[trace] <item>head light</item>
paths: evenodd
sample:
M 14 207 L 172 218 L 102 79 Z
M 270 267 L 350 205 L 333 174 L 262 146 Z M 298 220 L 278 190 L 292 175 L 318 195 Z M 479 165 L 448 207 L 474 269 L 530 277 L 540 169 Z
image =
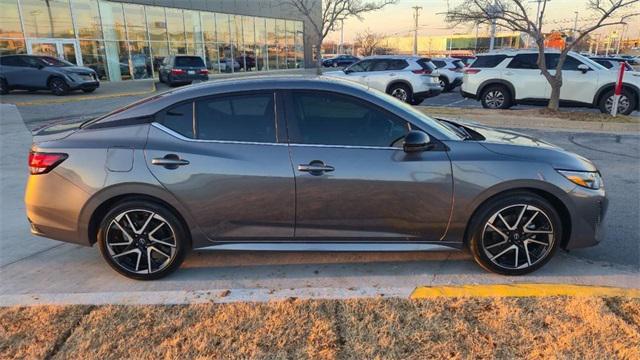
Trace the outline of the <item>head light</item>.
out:
M 602 187 L 603 185 L 602 179 L 599 172 L 568 171 L 566 171 L 568 170 L 556 170 L 566 178 L 572 182 L 580 186 L 587 188 L 596 190 Z

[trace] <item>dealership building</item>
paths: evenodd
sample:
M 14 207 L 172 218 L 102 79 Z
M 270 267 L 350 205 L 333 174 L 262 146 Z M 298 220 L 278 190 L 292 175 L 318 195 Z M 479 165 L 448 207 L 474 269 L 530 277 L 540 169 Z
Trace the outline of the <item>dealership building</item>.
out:
M 166 56 L 179 54 L 196 55 L 203 57 L 210 73 L 255 71 L 268 72 L 313 66 L 312 46 L 316 41 L 309 22 L 304 16 L 280 0 L 73 0 L 0 0 L 0 54 L 42 54 L 63 58 L 70 62 L 95 69 L 103 80 L 117 81 L 158 77 L 158 68 Z M 312 12 L 319 20 L 321 9 L 319 0 Z

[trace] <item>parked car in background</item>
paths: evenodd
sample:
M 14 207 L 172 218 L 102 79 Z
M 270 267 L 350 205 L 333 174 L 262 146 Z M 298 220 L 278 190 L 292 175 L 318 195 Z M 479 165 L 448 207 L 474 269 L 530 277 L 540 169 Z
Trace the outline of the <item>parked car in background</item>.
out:
M 370 87 L 386 93 L 410 104 L 417 104 L 430 97 L 440 94 L 442 90 L 439 79 L 439 74 L 434 65 L 429 58 L 406 56 L 380 55 L 366 58 L 342 70 L 326 72 L 325 76 L 347 79 Z
M 171 86 L 190 84 L 194 81 L 208 81 L 208 70 L 201 56 L 181 55 L 172 55 L 165 58 L 159 70 L 159 78 L 160 82 L 166 83 Z
M 640 56 L 624 55 L 620 55 L 621 59 L 622 58 L 630 64 L 633 65 L 640 65 Z
M 263 77 L 209 82 L 150 98 L 85 123 L 52 125 L 35 133 L 28 162 L 29 175 L 25 195 L 26 212 L 33 234 L 86 246 L 97 245 L 106 262 L 121 275 L 140 280 L 159 279 L 177 269 L 191 249 L 230 250 L 282 249 L 337 250 L 350 243 L 374 251 L 389 245 L 410 250 L 421 244 L 421 250 L 467 249 L 484 269 L 500 274 L 517 275 L 533 272 L 549 261 L 558 249 L 575 249 L 599 244 L 607 200 L 599 171 L 591 161 L 540 140 L 516 133 L 482 126 L 430 118 L 422 112 L 367 87 L 331 78 Z
M 470 66 L 476 58 L 475 56 L 453 56 L 453 58 L 460 59 L 466 67 Z
M 240 64 L 236 61 L 230 58 L 221 58 L 218 67 L 219 65 L 219 71 L 227 73 L 236 72 L 240 70 Z
M 628 63 L 626 59 L 622 58 L 604 57 L 588 57 L 592 60 L 610 70 L 614 70 L 616 71 L 620 69 L 620 66 L 624 66 L 626 71 L 634 71 L 633 67 Z
M 450 91 L 462 84 L 463 78 L 463 70 L 465 66 L 462 60 L 454 58 L 432 58 L 431 61 L 437 68 L 440 75 L 439 78 L 440 84 L 444 92 Z
M 331 58 L 323 60 L 323 62 L 322 63 L 324 67 L 345 67 L 350 65 L 360 60 L 360 59 L 354 56 L 350 55 L 338 55 L 338 56 Z
M 540 104 L 547 104 L 551 94 L 551 87 L 537 66 L 538 50 L 505 50 L 478 55 L 478 59 L 465 71 L 461 92 L 463 96 L 481 101 L 483 108 L 506 109 L 519 103 Z M 614 90 L 618 74 L 591 60 L 575 52 L 569 52 L 563 67 L 563 83 L 560 94 L 560 105 L 598 108 L 604 113 L 610 113 L 613 105 Z M 618 113 L 627 115 L 638 109 L 640 102 L 640 74 L 634 73 L 624 77 L 623 91 L 619 102 Z M 545 55 L 545 62 L 549 69 L 555 69 L 560 54 L 556 51 L 548 51 Z
M 95 91 L 100 85 L 99 79 L 96 71 L 87 67 L 77 66 L 67 61 L 49 56 L 31 55 L 6 55 L 0 57 L 0 94 L 7 94 L 12 90 L 49 90 L 56 95 L 63 95 L 75 90 L 81 90 L 87 93 Z

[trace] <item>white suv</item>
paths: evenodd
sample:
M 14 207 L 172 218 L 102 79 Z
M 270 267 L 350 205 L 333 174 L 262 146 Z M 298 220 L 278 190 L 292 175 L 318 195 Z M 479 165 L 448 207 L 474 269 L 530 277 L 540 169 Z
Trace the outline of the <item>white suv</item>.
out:
M 438 95 L 443 90 L 439 83 L 438 72 L 428 58 L 409 56 L 372 56 L 364 59 L 340 71 L 325 72 L 323 75 L 337 77 L 353 81 L 387 93 L 405 102 L 412 104 L 418 104 L 426 98 Z
M 431 60 L 438 70 L 440 74 L 439 80 L 444 92 L 450 91 L 463 83 L 463 71 L 465 66 L 462 60 L 453 58 L 432 58 Z
M 551 93 L 551 88 L 548 82 L 537 67 L 538 50 L 523 50 L 519 51 L 508 51 L 479 54 L 476 61 L 465 71 L 461 92 L 464 97 L 480 100 L 484 108 L 505 109 L 517 104 L 530 103 L 547 103 Z M 577 53 L 570 52 L 564 64 L 562 73 L 563 81 L 560 97 L 560 106 L 582 106 L 598 108 L 604 113 L 610 113 L 613 102 L 614 89 L 617 78 L 617 72 L 610 71 L 601 65 Z M 635 110 L 639 110 L 640 96 L 640 72 L 627 72 L 624 78 L 622 95 L 618 107 L 618 113 L 627 115 Z M 547 51 L 544 56 L 548 69 L 554 69 L 558 60 L 559 52 Z

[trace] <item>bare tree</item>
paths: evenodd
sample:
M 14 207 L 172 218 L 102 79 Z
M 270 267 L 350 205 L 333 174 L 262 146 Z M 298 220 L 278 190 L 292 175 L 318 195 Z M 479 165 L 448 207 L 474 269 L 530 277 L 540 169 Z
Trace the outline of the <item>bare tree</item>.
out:
M 306 18 L 316 36 L 317 43 L 315 45 L 318 57 L 316 66 L 317 74 L 321 74 L 321 54 L 322 42 L 329 32 L 334 31 L 341 22 L 351 17 L 355 17 L 361 19 L 363 14 L 381 9 L 386 6 L 391 4 L 395 4 L 398 0 L 383 0 L 373 1 L 351 0 L 282 0 L 282 4 L 293 8 Z M 318 5 L 320 2 L 322 7 L 320 18 L 317 18 L 317 14 L 314 14 L 314 10 Z
M 369 29 L 367 29 L 361 33 L 357 33 L 355 39 L 356 44 L 360 47 L 362 54 L 366 56 L 370 56 L 375 54 L 379 48 L 379 45 L 383 38 L 383 36 L 379 34 L 373 32 Z
M 459 5 L 446 12 L 446 21 L 454 24 L 495 21 L 497 25 L 510 30 L 527 34 L 534 40 L 538 50 L 537 64 L 541 72 L 549 83 L 551 87 L 551 93 L 548 108 L 555 111 L 559 108 L 560 91 L 562 84 L 562 68 L 569 52 L 586 37 L 594 31 L 605 27 L 625 24 L 634 16 L 639 15 L 637 10 L 626 14 L 622 11 L 630 8 L 634 9 L 640 0 L 586 0 L 586 9 L 592 13 L 594 18 L 592 23 L 582 28 L 576 29 L 576 35 L 566 42 L 564 47 L 560 52 L 554 73 L 550 72 L 545 61 L 545 37 L 542 31 L 543 20 L 547 6 L 548 0 L 540 0 L 540 11 L 537 16 L 530 17 L 526 0 L 463 0 Z

